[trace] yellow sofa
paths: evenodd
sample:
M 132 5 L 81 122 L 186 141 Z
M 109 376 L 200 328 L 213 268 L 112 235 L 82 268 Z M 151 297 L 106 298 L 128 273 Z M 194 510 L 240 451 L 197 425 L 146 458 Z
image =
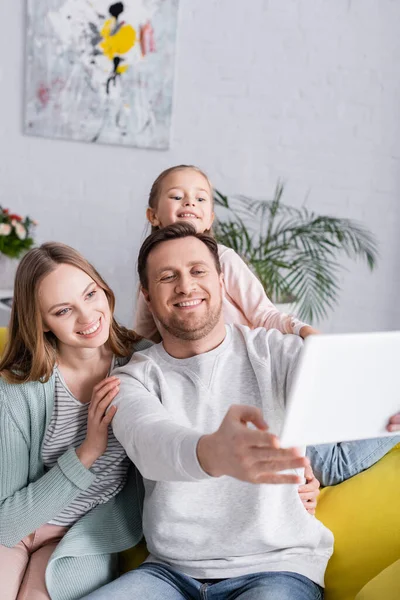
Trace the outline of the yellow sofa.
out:
M 321 493 L 317 509 L 317 517 L 334 533 L 335 541 L 334 553 L 328 565 L 326 576 L 325 600 L 400 600 L 400 442 L 396 447 L 377 463 L 366 471 L 337 486 L 325 488 Z M 146 545 L 142 543 L 120 555 L 121 572 L 125 572 L 140 565 L 147 555 Z M 0 328 L 0 355 L 6 340 L 6 328 Z
M 0 357 L 5 346 L 7 338 L 7 328 L 5 327 L 0 327 Z

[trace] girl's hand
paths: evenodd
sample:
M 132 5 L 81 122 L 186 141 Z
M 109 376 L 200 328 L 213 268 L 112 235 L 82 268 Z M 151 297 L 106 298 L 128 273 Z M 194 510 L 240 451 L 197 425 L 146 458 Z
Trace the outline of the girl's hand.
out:
M 298 490 L 300 498 L 304 504 L 305 508 L 309 514 L 314 515 L 317 503 L 317 498 L 320 492 L 320 482 L 316 479 L 312 470 L 311 466 L 307 466 L 304 471 L 304 475 L 306 480 L 306 483 L 300 486 Z
M 300 329 L 300 336 L 304 339 L 310 335 L 315 335 L 320 334 L 320 331 L 310 326 L 306 325 Z
M 400 431 L 400 412 L 390 418 L 389 423 L 386 430 L 394 432 L 396 431 Z M 399 440 L 400 442 L 400 437 Z
M 116 412 L 117 408 L 113 406 L 106 412 L 112 401 L 118 395 L 120 380 L 114 376 L 103 380 L 93 388 L 93 391 L 88 412 L 87 433 L 85 439 L 81 445 L 76 451 L 77 456 L 86 468 L 90 468 L 95 461 L 104 453 L 107 447 L 108 439 L 108 428 Z

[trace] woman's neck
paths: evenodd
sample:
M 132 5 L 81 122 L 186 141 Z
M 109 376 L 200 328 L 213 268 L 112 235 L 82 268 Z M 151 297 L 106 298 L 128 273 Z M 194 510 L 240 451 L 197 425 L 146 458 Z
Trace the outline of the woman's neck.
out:
M 112 351 L 104 345 L 98 348 L 79 348 L 79 349 L 64 345 L 60 345 L 58 349 L 58 357 L 57 361 L 59 366 L 69 370 L 90 371 L 98 369 L 100 365 L 102 365 L 107 362 L 111 363 L 112 357 Z
M 102 347 L 93 349 L 79 349 L 68 347 L 63 347 L 59 348 L 58 357 L 58 367 L 68 388 L 75 398 L 84 403 L 90 402 L 92 395 L 94 386 L 107 376 L 111 366 L 113 353 L 103 345 Z

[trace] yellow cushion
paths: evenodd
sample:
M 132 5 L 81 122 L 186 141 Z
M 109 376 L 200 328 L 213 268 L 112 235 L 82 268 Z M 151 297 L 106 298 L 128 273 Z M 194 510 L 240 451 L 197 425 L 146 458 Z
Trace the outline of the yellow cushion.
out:
M 5 327 L 0 327 L 0 355 L 1 355 L 5 346 L 7 337 L 7 328 Z
M 398 600 L 400 597 L 400 559 L 385 569 L 364 587 L 359 594 L 358 593 L 355 600 Z
M 400 558 L 400 443 L 384 457 L 369 469 L 337 486 L 329 487 L 322 490 L 316 513 L 318 518 L 333 532 L 335 539 L 334 553 L 328 565 L 325 581 L 326 586 L 325 600 L 353 600 L 358 592 L 371 580 L 387 567 Z M 386 598 L 383 594 L 379 600 Z
M 140 542 L 134 547 L 120 553 L 119 558 L 119 563 L 120 575 L 125 573 L 136 568 L 146 559 L 149 554 L 144 539 Z

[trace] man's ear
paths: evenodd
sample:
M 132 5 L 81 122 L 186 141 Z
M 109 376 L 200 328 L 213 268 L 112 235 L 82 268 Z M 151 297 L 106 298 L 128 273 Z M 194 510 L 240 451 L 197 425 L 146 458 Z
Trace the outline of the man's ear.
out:
M 149 206 L 146 210 L 146 217 L 147 219 L 153 227 L 159 227 L 162 225 L 161 224 L 158 218 L 154 209 L 150 207 Z
M 141 287 L 141 291 L 143 295 L 147 305 L 149 305 L 150 301 L 150 298 L 148 290 L 147 290 L 143 287 Z

